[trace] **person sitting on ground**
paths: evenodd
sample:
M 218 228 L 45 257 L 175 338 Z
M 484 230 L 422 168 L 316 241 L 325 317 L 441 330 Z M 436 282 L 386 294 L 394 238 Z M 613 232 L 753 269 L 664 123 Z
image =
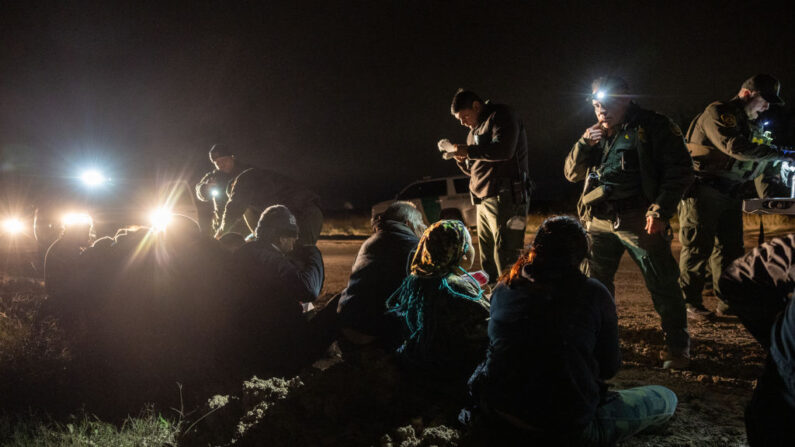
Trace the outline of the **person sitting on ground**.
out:
M 612 296 L 603 284 L 582 274 L 578 268 L 588 252 L 588 241 L 585 230 L 576 219 L 568 216 L 556 216 L 545 220 L 539 228 L 528 253 L 520 258 L 501 278 L 491 297 L 490 318 L 488 327 L 489 345 L 485 361 L 478 367 L 470 380 L 470 388 L 476 404 L 482 409 L 489 434 L 496 436 L 515 436 L 519 439 L 535 436 L 547 441 L 544 445 L 612 445 L 647 428 L 661 424 L 672 416 L 677 404 L 676 395 L 667 388 L 655 385 L 610 392 L 605 381 L 615 375 L 621 365 L 616 310 Z
M 724 272 L 719 280 L 720 298 L 728 304 L 729 310 L 736 314 L 751 334 L 761 343 L 768 353 L 764 371 L 757 384 L 745 414 L 746 429 L 750 446 L 795 446 L 795 353 L 795 306 L 791 297 L 795 289 L 795 235 L 791 234 L 763 244 L 746 255 L 733 262 Z
M 391 314 L 401 317 L 404 334 L 404 342 L 398 349 L 398 358 L 408 371 L 423 377 L 441 377 L 454 380 L 464 372 L 471 371 L 481 356 L 486 345 L 485 329 L 488 305 L 476 281 L 460 276 L 473 262 L 474 252 L 470 235 L 463 223 L 456 220 L 443 220 L 433 224 L 424 232 L 411 262 L 410 273 L 387 302 Z
M 256 357 L 267 365 L 243 365 L 255 368 L 262 366 L 283 370 L 303 366 L 321 354 L 331 343 L 335 335 L 336 311 L 337 302 L 330 303 L 329 311 L 321 311 L 309 322 L 303 314 L 302 304 L 314 301 L 320 293 L 324 279 L 324 269 L 322 257 L 316 246 L 297 246 L 299 231 L 295 218 L 288 208 L 282 205 L 273 205 L 262 211 L 255 230 L 255 240 L 244 244 L 234 255 L 241 275 L 237 281 L 243 288 L 243 302 L 240 307 L 242 344 L 255 343 Z
M 410 255 L 414 251 L 425 228 L 422 215 L 411 202 L 397 201 L 389 206 L 384 212 L 373 219 L 373 233 L 361 246 L 354 262 L 348 285 L 341 293 L 338 309 L 343 334 L 351 341 L 357 344 L 367 344 L 378 338 L 386 348 L 395 349 L 400 340 L 400 328 L 398 319 L 391 315 L 385 314 L 385 303 L 392 293 L 397 289 L 408 274 L 407 269 Z

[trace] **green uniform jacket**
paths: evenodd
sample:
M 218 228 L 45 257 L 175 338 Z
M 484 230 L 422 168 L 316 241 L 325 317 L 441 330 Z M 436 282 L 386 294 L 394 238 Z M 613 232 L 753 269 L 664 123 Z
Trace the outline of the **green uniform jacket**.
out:
M 632 134 L 637 152 L 637 174 L 640 178 L 641 194 L 651 203 L 646 214 L 667 220 L 673 215 L 685 189 L 692 183 L 694 177 L 691 159 L 685 145 L 682 133 L 678 126 L 665 116 L 643 109 L 632 102 L 626 113 L 625 123 L 619 126 L 617 137 Z M 609 144 L 606 138 L 591 147 L 581 137 L 574 145 L 567 157 L 564 169 L 565 178 L 573 183 L 585 180 L 590 172 L 602 168 L 603 161 L 614 157 L 605 156 Z M 590 210 L 586 209 L 582 217 L 586 220 L 590 218 Z
M 761 133 L 756 124 L 747 118 L 741 99 L 736 98 L 728 102 L 714 102 L 693 120 L 687 133 L 687 145 L 692 157 L 697 176 L 701 178 L 719 178 L 734 182 L 743 183 L 757 178 L 757 189 L 763 188 L 760 176 L 765 168 L 766 162 L 780 159 L 783 154 L 776 146 L 761 144 L 753 139 L 756 133 Z

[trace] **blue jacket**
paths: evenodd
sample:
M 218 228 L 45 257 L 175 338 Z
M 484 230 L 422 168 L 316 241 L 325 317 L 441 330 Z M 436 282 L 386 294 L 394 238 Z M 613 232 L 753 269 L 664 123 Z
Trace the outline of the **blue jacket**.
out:
M 619 369 L 620 361 L 615 304 L 609 291 L 597 280 L 587 279 L 577 271 L 568 276 L 564 284 L 543 285 L 533 281 L 532 266 L 527 265 L 513 285 L 499 284 L 492 294 L 488 332 L 489 346 L 485 362 L 480 366 L 471 380 L 474 395 L 479 395 L 485 407 L 513 415 L 531 426 L 553 433 L 580 430 L 593 419 L 597 407 L 606 395 L 607 387 L 604 381 L 612 377 Z

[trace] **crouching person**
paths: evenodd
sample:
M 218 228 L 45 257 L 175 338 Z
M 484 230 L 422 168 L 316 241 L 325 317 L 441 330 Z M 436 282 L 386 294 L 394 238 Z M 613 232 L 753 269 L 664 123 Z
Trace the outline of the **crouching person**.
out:
M 506 444 L 519 439 L 537 438 L 545 441 L 543 445 L 574 445 L 595 446 L 612 445 L 650 427 L 664 423 L 673 415 L 677 402 L 676 394 L 661 386 L 647 386 L 611 392 L 605 382 L 616 374 L 620 365 L 620 355 L 615 304 L 609 291 L 597 280 L 587 278 L 578 270 L 588 251 L 588 240 L 585 231 L 578 221 L 568 216 L 548 218 L 540 227 L 530 248 L 500 280 L 492 295 L 488 329 L 489 343 L 486 360 L 478 367 L 470 380 L 471 391 L 483 415 L 484 427 L 489 436 L 506 436 Z
M 235 254 L 241 275 L 238 281 L 243 288 L 242 295 L 240 336 L 244 345 L 253 345 L 256 357 L 265 364 L 251 366 L 264 366 L 273 371 L 291 370 L 306 364 L 321 354 L 335 338 L 336 302 L 332 303 L 309 322 L 303 314 L 302 304 L 314 301 L 320 293 L 324 278 L 324 269 L 322 257 L 316 246 L 295 246 L 299 233 L 295 218 L 286 206 L 274 205 L 262 211 L 255 232 L 255 240 L 244 244 Z
M 408 274 L 409 258 L 415 249 L 425 228 L 422 215 L 411 202 L 398 201 L 389 206 L 384 212 L 373 219 L 373 233 L 362 245 L 357 255 L 347 287 L 342 291 L 338 309 L 342 334 L 350 341 L 356 344 L 366 344 L 376 341 L 387 349 L 395 349 L 401 342 L 400 320 L 393 314 L 385 314 L 385 303 L 392 293 L 397 289 Z
M 427 378 L 441 378 L 454 382 L 460 377 L 462 387 L 467 374 L 476 365 L 486 346 L 485 330 L 488 306 L 476 281 L 460 276 L 471 266 L 474 255 L 470 234 L 461 221 L 443 220 L 433 224 L 424 232 L 411 262 L 410 273 L 387 302 L 391 313 L 401 318 L 404 332 L 404 342 L 398 349 L 399 360 L 410 374 Z
M 759 379 L 745 414 L 748 441 L 751 446 L 795 446 L 795 306 L 792 301 L 792 295 L 795 290 L 795 235 L 791 234 L 785 237 L 773 239 L 732 263 L 724 272 L 719 281 L 720 298 L 728 303 L 730 310 L 738 315 L 743 324 L 768 352 L 768 356 L 763 374 Z

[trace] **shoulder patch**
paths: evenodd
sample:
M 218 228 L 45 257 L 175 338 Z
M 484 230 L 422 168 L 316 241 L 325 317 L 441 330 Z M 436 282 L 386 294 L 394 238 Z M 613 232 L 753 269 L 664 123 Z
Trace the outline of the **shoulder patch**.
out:
M 732 114 L 727 113 L 725 114 L 721 114 L 720 117 L 721 122 L 724 124 L 728 127 L 736 127 L 737 125 L 737 121 L 736 117 Z

